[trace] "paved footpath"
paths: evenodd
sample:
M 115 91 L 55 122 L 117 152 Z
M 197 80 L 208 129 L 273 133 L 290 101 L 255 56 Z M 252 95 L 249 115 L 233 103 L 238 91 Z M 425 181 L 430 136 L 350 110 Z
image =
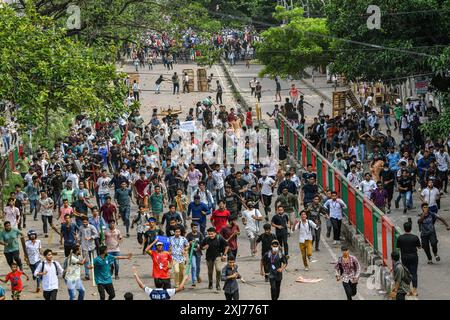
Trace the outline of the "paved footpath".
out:
M 450 233 L 441 222 L 437 222 L 436 227 L 439 241 L 438 250 L 441 261 L 432 265 L 428 265 L 426 255 L 422 249 L 419 253 L 418 284 L 419 299 L 450 299 L 450 267 Z M 305 95 L 305 101 L 315 106 L 315 109 L 305 104 L 305 118 L 309 124 L 317 113 L 317 107 L 322 100 L 325 105 L 324 109 L 326 114 L 331 114 L 332 107 L 330 102 L 334 88 L 332 84 L 327 84 L 325 76 L 315 76 L 314 84 L 311 79 L 306 79 L 302 81 L 289 82 L 281 81 L 282 89 L 289 88 L 291 83 L 295 83 Z M 249 70 L 243 64 L 239 63 L 231 67 L 234 77 L 248 101 L 256 101 L 256 99 L 250 95 L 250 89 L 248 83 L 263 68 L 259 65 L 251 65 Z M 421 203 L 418 197 L 417 190 L 413 195 L 414 209 L 409 211 L 406 215 L 403 214 L 402 205 L 400 202 L 400 209 L 393 208 L 392 213 L 388 216 L 394 224 L 403 230 L 403 224 L 410 217 L 413 222 L 413 233 L 418 235 L 419 233 L 417 221 Z M 440 215 L 450 223 L 450 194 L 444 194 L 441 203 Z M 264 114 L 273 110 L 274 101 L 273 92 L 263 93 L 262 106 Z M 273 90 L 275 87 L 273 80 L 266 78 L 258 78 L 262 85 L 263 89 L 269 89 Z M 398 144 L 402 140 L 398 131 L 392 133 Z M 383 121 L 380 121 L 380 127 L 383 133 L 387 129 Z M 282 91 L 282 100 L 288 96 L 288 91 Z M 311 89 L 313 87 L 322 94 L 320 96 Z M 337 90 L 343 90 L 348 89 L 345 87 L 337 88 Z M 325 101 L 322 96 L 330 98 Z
M 342 285 L 336 282 L 334 275 L 334 264 L 340 251 L 338 246 L 331 246 L 331 239 L 326 239 L 325 235 L 321 241 L 320 252 L 314 252 L 313 261 L 308 272 L 304 272 L 298 245 L 298 230 L 289 239 L 290 254 L 291 258 L 283 278 L 280 299 L 312 300 L 345 300 L 345 295 Z M 168 79 L 172 72 L 165 69 L 159 64 L 154 66 L 154 71 L 141 70 L 141 89 L 142 113 L 146 122 L 150 120 L 153 106 L 161 106 L 165 108 L 169 105 L 177 107 L 181 105 L 186 114 L 196 101 L 204 98 L 208 93 L 193 93 L 187 94 L 173 95 L 171 82 L 163 82 L 162 93 L 158 95 L 154 94 L 154 83 L 159 74 L 164 74 Z M 120 280 L 113 280 L 116 291 L 116 299 L 122 300 L 125 292 L 130 291 L 135 295 L 135 299 L 148 299 L 145 295 L 137 286 L 131 274 L 131 267 L 135 264 L 145 284 L 151 287 L 155 284 L 151 277 L 152 263 L 149 257 L 143 255 L 137 243 L 135 229 L 132 229 L 130 239 L 125 239 L 121 245 L 121 252 L 125 254 L 130 252 L 134 255 L 131 261 L 125 260 L 120 261 Z M 237 261 L 240 272 L 250 284 L 240 284 L 240 299 L 257 300 L 270 300 L 270 287 L 259 274 L 259 251 L 255 257 L 250 256 L 249 244 L 243 226 L 240 221 L 241 234 L 238 239 L 239 251 Z M 201 267 L 201 277 L 204 281 L 193 289 L 189 280 L 185 290 L 174 298 L 180 300 L 224 300 L 223 292 L 208 289 L 206 265 L 203 259 Z M 57 251 L 56 260 L 63 263 L 63 252 L 59 246 L 59 238 L 54 232 L 49 239 L 42 238 L 42 223 L 29 220 L 26 231 L 32 228 L 38 231 L 38 238 L 42 240 L 43 248 L 51 248 Z M 220 66 L 213 66 L 207 73 L 211 72 L 222 81 L 225 93 L 223 98 L 226 105 L 230 105 L 234 102 L 223 71 Z M 378 300 L 385 298 L 375 290 L 369 290 L 366 285 L 366 278 L 361 278 L 359 287 L 357 299 Z M 42 300 L 42 295 L 33 293 L 36 283 L 23 281 L 25 286 L 22 297 L 25 300 Z M 97 290 L 91 283 L 85 281 L 86 299 L 91 300 L 98 300 Z M 321 282 L 310 284 L 296 283 L 295 280 L 300 276 L 311 278 L 322 278 Z M 3 255 L 0 253 L 0 276 L 4 277 L 9 270 Z M 59 299 L 68 299 L 66 287 L 60 280 Z M 175 65 L 173 70 L 180 73 L 183 68 L 194 68 L 194 65 Z M 129 72 L 133 71 L 132 65 L 124 65 L 124 71 Z M 10 295 L 9 286 L 1 284 L 7 290 L 8 300 Z M 134 205 L 131 212 L 133 217 L 137 210 Z M 124 227 L 119 224 L 119 230 L 124 233 Z M 29 273 L 29 268 L 25 266 L 25 272 Z

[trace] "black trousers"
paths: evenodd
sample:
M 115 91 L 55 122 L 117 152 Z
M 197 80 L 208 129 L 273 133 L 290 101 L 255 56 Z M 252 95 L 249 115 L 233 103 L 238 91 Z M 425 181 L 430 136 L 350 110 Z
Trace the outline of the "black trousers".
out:
M 334 218 L 330 218 L 331 224 L 332 224 L 333 232 L 333 240 L 338 241 L 340 240 L 341 228 L 342 220 L 341 220 Z
M 68 246 L 64 245 L 64 253 L 65 257 L 68 257 L 69 256 L 71 251 L 73 247 L 74 246 Z
M 156 278 L 154 279 L 155 287 L 158 287 L 158 285 L 162 284 L 162 288 L 165 289 L 171 289 L 171 286 L 170 279 L 166 279 Z
M 287 230 L 286 232 L 278 234 L 276 234 L 276 237 L 280 244 L 283 248 L 283 253 L 286 255 L 290 254 L 289 253 L 288 239 L 288 235 Z
M 48 224 L 52 225 L 53 217 L 54 216 L 46 216 L 42 215 L 41 217 L 43 225 L 43 230 L 44 234 L 47 234 L 48 232 Z
M 11 266 L 13 262 L 17 263 L 18 266 L 20 270 L 23 270 L 23 267 L 21 259 L 19 250 L 11 252 L 6 253 L 6 251 L 4 254 L 8 264 L 11 268 Z
M 271 299 L 274 300 L 278 300 L 280 294 L 281 280 L 271 279 L 270 278 L 271 295 Z
M 434 255 L 437 255 L 438 250 L 437 245 L 438 242 L 437 237 L 435 232 L 434 232 L 429 235 L 421 235 L 421 239 L 422 247 L 424 250 L 429 261 L 432 260 L 432 256 L 430 250 L 430 244 Z
M 216 96 L 216 103 L 219 104 L 223 104 L 222 97 L 222 93 L 217 93 Z
M 113 300 L 115 297 L 115 292 L 114 287 L 112 283 L 108 284 L 97 284 L 98 291 L 100 296 L 100 300 L 105 300 L 105 291 L 107 292 L 108 296 L 108 300 Z
M 446 191 L 447 191 L 448 183 L 448 170 L 444 171 L 438 171 L 438 176 L 439 174 L 440 179 L 442 182 L 443 190 Z
M 397 293 L 396 296 L 396 300 L 405 300 L 406 293 Z
M 418 266 L 418 258 L 417 256 L 414 258 L 403 258 L 402 256 L 402 263 L 409 271 L 411 273 L 413 289 L 418 287 L 418 278 L 417 274 Z
M 49 291 L 43 291 L 43 296 L 45 300 L 57 300 L 57 294 L 58 290 L 56 289 Z
M 347 300 L 352 300 L 352 297 L 356 295 L 357 293 L 357 283 L 353 283 L 349 281 L 350 282 L 343 282 L 343 286 L 347 297 Z
M 239 300 L 239 292 L 237 289 L 235 292 L 231 293 L 225 293 L 225 296 L 226 300 Z
M 315 249 L 317 250 L 319 247 L 320 240 L 321 234 L 321 227 L 320 227 L 316 230 L 314 230 L 313 237 L 313 243 L 315 243 Z
M 177 83 L 175 84 L 174 82 L 173 87 L 173 94 L 178 93 L 179 93 L 179 87 L 180 89 L 179 83 Z

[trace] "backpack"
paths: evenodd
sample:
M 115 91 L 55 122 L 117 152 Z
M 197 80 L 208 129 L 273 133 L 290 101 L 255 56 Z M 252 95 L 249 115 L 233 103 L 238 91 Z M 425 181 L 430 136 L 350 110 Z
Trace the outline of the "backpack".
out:
M 399 263 L 398 261 L 397 266 L 399 265 L 403 268 L 404 272 L 404 277 L 403 275 L 402 281 L 406 283 L 407 285 L 411 285 L 410 284 L 412 280 L 412 276 L 410 272 L 406 266 L 404 266 L 400 261 Z
M 41 268 L 40 273 L 43 273 L 44 272 L 45 262 L 46 261 L 41 261 Z M 55 262 L 54 261 L 52 262 L 55 267 L 57 277 L 58 275 L 59 277 L 59 274 L 57 266 Z

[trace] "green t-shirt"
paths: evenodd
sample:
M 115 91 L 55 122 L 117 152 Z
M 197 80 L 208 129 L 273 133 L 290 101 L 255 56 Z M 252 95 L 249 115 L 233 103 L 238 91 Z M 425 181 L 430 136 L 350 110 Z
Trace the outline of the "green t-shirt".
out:
M 395 117 L 397 120 L 401 120 L 400 119 L 403 113 L 403 107 L 400 105 L 396 106 L 395 106 L 393 110 Z
M 158 195 L 155 193 L 150 196 L 150 200 L 153 213 L 160 214 L 158 213 L 162 213 L 163 209 L 163 194 L 161 193 Z
M 6 243 L 4 250 L 5 254 L 6 253 L 14 252 L 19 250 L 19 243 L 18 239 L 22 233 L 17 229 L 12 228 L 9 232 L 5 231 L 0 232 L 0 240 Z
M 103 260 L 100 256 L 96 257 L 93 262 L 94 268 L 94 275 L 96 285 L 101 284 L 111 284 L 112 282 L 111 271 L 111 266 L 114 262 L 116 258 L 113 256 L 107 254 Z
M 149 150 L 152 152 L 156 152 L 156 150 L 154 146 L 152 145 L 148 146 L 145 146 L 143 149 L 143 153 L 146 154 L 148 149 Z
M 71 204 L 73 203 L 73 199 L 74 189 L 69 189 L 71 190 L 65 189 L 63 189 L 61 194 L 61 198 L 62 200 L 67 199 L 70 205 Z

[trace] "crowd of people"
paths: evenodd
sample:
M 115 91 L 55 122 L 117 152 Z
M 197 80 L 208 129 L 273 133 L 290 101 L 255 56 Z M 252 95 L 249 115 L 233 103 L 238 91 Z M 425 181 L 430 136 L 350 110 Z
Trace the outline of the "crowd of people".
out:
M 397 245 L 401 253 L 401 260 L 394 254 L 392 259 L 403 265 L 394 268 L 412 282 L 412 288 L 406 291 L 406 284 L 398 284 L 393 298 L 404 299 L 406 294 L 418 295 L 417 288 L 418 249 L 423 248 L 429 264 L 433 264 L 433 257 L 439 263 L 435 222 L 439 219 L 449 230 L 447 222 L 437 214 L 441 208 L 441 200 L 448 192 L 448 171 L 450 143 L 450 135 L 446 138 L 432 138 L 425 136 L 419 128 L 421 124 L 438 117 L 439 113 L 432 101 L 426 102 L 424 97 L 415 100 L 408 98 L 405 104 L 398 98 L 393 101 L 384 101 L 380 106 L 376 105 L 373 93 L 368 95 L 360 109 L 352 109 L 334 118 L 324 113 L 324 103 L 321 103 L 312 124 L 307 125 L 304 116 L 304 101 L 302 93 L 287 98 L 284 105 L 276 105 L 274 114 L 281 112 L 295 128 L 304 134 L 305 138 L 331 162 L 332 166 L 346 177 L 352 187 L 362 192 L 365 198 L 369 199 L 384 213 L 391 214 L 393 206 L 399 209 L 401 201 L 404 217 L 410 220 L 404 224 L 405 234 L 399 238 Z M 420 238 L 411 234 L 413 223 L 409 211 L 416 209 L 413 202 L 414 194 L 417 194 L 420 210 L 418 222 Z M 296 90 L 294 84 L 290 91 Z M 298 101 L 293 99 L 299 95 Z

